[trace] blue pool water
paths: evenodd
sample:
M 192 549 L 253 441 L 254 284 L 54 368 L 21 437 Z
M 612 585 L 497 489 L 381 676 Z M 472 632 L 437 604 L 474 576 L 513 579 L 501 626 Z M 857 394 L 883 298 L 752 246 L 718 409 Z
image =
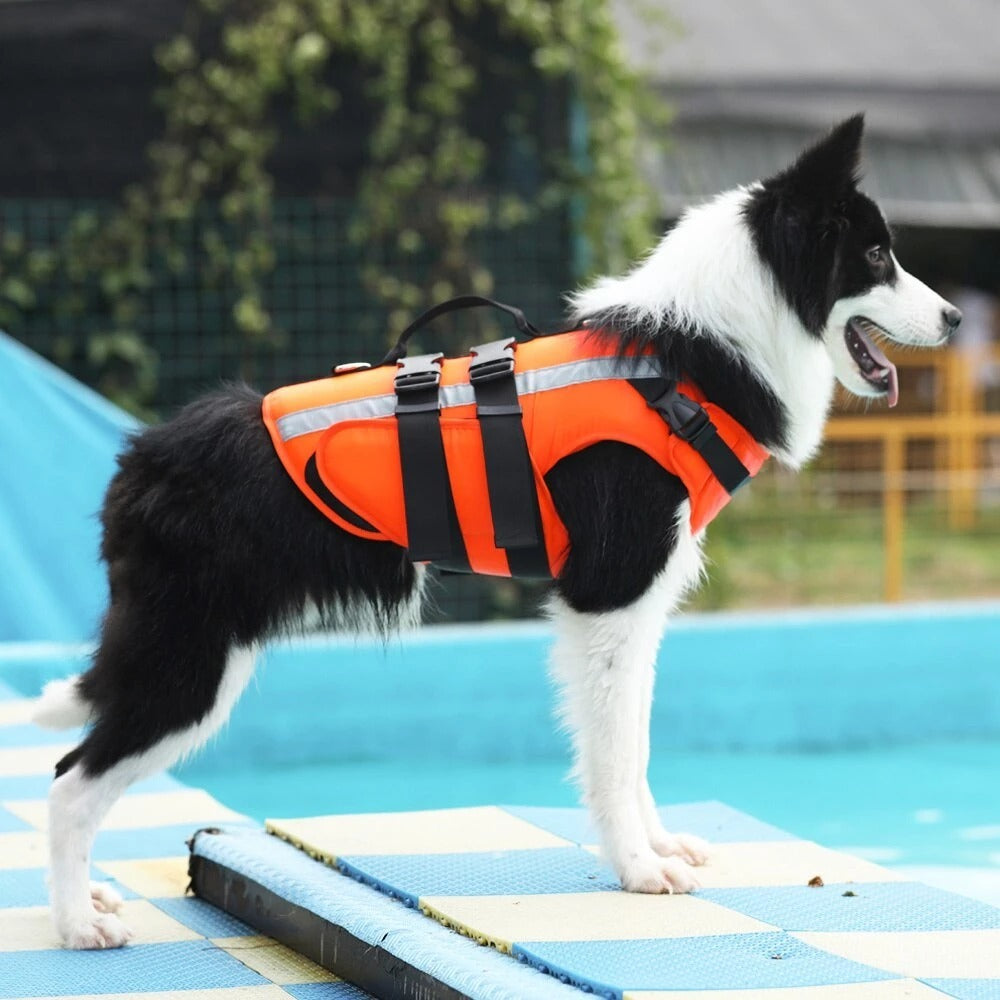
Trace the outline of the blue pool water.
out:
M 660 803 L 718 799 L 801 836 L 887 864 L 995 867 L 1000 876 L 1000 807 L 996 785 L 1000 780 L 1000 740 L 993 742 L 937 742 L 889 749 L 800 753 L 678 751 L 653 755 L 650 782 Z M 206 757 L 181 770 L 180 778 L 201 785 L 232 807 L 260 819 L 340 812 L 388 811 L 485 804 L 576 806 L 575 790 L 564 780 L 568 759 L 510 763 L 505 762 L 349 761 L 263 767 L 250 773 L 216 768 Z
M 767 615 L 682 616 L 670 629 L 660 654 L 650 782 L 660 803 L 718 799 L 802 836 L 901 866 L 960 866 L 1000 885 L 1000 602 Z M 339 812 L 397 810 L 480 804 L 574 805 L 576 792 L 565 782 L 569 747 L 552 722 L 553 697 L 544 671 L 549 632 L 543 623 L 505 626 L 437 627 L 390 643 L 324 638 L 280 645 L 268 650 L 226 733 L 177 773 L 233 807 L 258 818 Z M 81 652 L 0 648 L 0 678 L 26 694 L 39 690 L 44 680 L 80 670 Z
M 1000 869 L 1000 606 L 993 604 L 758 616 L 725 615 L 681 618 L 669 632 L 660 657 L 653 730 L 652 788 L 661 803 L 717 798 L 807 838 L 900 865 L 961 865 Z M 551 722 L 553 697 L 543 670 L 549 633 L 542 625 L 430 629 L 398 644 L 315 642 L 273 652 L 222 743 L 181 773 L 254 817 L 492 804 L 573 805 L 576 791 L 566 782 L 568 747 Z M 234 760 L 234 747 L 251 759 Z

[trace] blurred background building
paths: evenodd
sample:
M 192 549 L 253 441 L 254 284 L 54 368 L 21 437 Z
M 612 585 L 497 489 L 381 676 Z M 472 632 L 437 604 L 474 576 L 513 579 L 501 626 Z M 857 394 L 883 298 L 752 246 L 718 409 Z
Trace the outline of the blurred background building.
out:
M 820 461 L 796 479 L 771 468 L 711 529 L 711 580 L 696 606 L 733 607 L 999 594 L 1000 584 L 1000 357 L 997 346 L 1000 243 L 1000 8 L 992 0 L 866 5 L 859 0 L 791 5 L 765 0 L 647 0 L 613 7 L 628 63 L 644 72 L 670 120 L 646 129 L 643 159 L 663 228 L 692 203 L 780 168 L 835 120 L 863 109 L 867 114 L 865 188 L 881 202 L 897 231 L 905 265 L 961 305 L 967 317 L 954 351 L 902 356 L 899 412 L 858 415 L 858 403 L 841 402 Z M 194 5 L 186 0 L 0 0 L 0 130 L 7 155 L 0 157 L 0 326 L 77 377 L 113 395 L 124 386 L 146 417 L 160 416 L 221 378 L 247 377 L 262 388 L 324 374 L 331 362 L 379 356 L 394 316 L 389 306 L 371 294 L 366 258 L 348 232 L 369 152 L 365 89 L 354 64 L 333 62 L 329 70 L 341 102 L 335 118 L 312 128 L 280 101 L 274 122 L 280 137 L 268 162 L 275 190 L 267 236 L 264 299 L 277 335 L 253 337 L 239 321 L 239 272 L 233 269 L 212 280 L 213 258 L 204 234 L 233 227 L 211 204 L 186 223 L 185 267 L 166 257 L 136 280 L 132 338 L 118 335 L 106 304 L 115 289 L 48 269 L 45 253 L 75 240 L 85 244 L 103 212 L 149 172 L 147 151 L 163 133 L 162 77 L 153 52 L 188 26 Z M 487 152 L 481 181 L 494 216 L 470 234 L 465 251 L 489 269 L 493 295 L 520 304 L 539 325 L 559 323 L 563 293 L 584 276 L 578 201 L 546 203 L 538 148 L 554 150 L 579 167 L 580 109 L 572 88 L 528 67 L 527 51 L 485 16 L 467 25 L 484 79 L 463 113 Z M 448 580 L 438 601 L 454 617 L 494 617 L 534 613 L 539 590 L 516 583 Z M 419 282 L 426 271 L 422 256 L 388 243 L 375 254 L 384 273 Z M 541 207 L 516 226 L 501 221 L 503 199 L 513 193 Z M 514 115 L 521 123 L 516 134 L 493 127 Z

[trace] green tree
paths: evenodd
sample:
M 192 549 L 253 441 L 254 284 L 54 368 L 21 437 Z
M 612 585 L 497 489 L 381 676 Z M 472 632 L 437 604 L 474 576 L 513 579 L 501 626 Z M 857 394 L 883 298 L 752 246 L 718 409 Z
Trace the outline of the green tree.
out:
M 622 54 L 606 0 L 201 0 L 190 7 L 184 31 L 156 51 L 163 81 L 156 98 L 163 112 L 163 134 L 149 149 L 149 176 L 126 191 L 113 209 L 78 214 L 58 247 L 28 251 L 19 235 L 8 233 L 0 247 L 0 323 L 16 331 L 20 315 L 38 306 L 40 291 L 63 314 L 101 317 L 100 327 L 89 334 L 87 349 L 106 395 L 142 414 L 156 386 L 156 355 L 141 333 L 144 299 L 160 276 L 197 270 L 198 280 L 228 289 L 232 324 L 247 344 L 281 344 L 263 283 L 274 265 L 272 157 L 281 138 L 279 124 L 293 113 L 300 128 L 336 129 L 346 98 L 338 81 L 355 80 L 367 123 L 367 158 L 355 190 L 357 208 L 350 236 L 364 254 L 364 287 L 388 315 L 387 338 L 428 302 L 466 291 L 491 292 L 494 278 L 470 247 L 486 226 L 522 226 L 540 211 L 562 206 L 573 215 L 582 269 L 618 268 L 648 244 L 654 205 L 636 167 L 641 115 L 654 109 Z M 490 159 L 512 150 L 535 170 L 531 184 L 494 184 Z M 405 280 L 385 261 L 410 255 L 428 261 L 417 280 Z

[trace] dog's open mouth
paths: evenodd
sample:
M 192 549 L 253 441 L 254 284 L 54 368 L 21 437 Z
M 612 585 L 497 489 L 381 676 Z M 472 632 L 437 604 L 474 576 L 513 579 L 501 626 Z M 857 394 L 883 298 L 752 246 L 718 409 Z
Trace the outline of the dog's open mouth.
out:
M 849 352 L 863 379 L 876 389 L 888 396 L 888 406 L 894 407 L 898 401 L 899 392 L 897 369 L 872 339 L 873 334 L 886 334 L 883 329 L 865 317 L 855 316 L 848 320 L 845 329 L 844 337 Z

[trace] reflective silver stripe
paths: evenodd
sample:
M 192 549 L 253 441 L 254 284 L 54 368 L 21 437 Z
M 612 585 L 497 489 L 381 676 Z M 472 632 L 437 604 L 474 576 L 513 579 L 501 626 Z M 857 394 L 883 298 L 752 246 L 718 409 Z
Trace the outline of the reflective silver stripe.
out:
M 395 412 L 395 394 L 384 394 L 325 405 L 288 413 L 277 420 L 276 424 L 281 440 L 287 441 L 302 435 L 324 430 L 335 422 L 353 419 L 375 418 L 390 416 Z
M 643 357 L 638 359 L 626 358 L 603 357 L 570 362 L 554 366 L 526 371 L 515 376 L 518 394 L 531 394 L 578 384 L 614 379 L 657 377 L 663 372 L 659 361 L 653 358 Z
M 532 394 L 585 383 L 613 379 L 658 377 L 663 373 L 659 361 L 653 358 L 625 359 L 604 356 L 521 372 L 515 376 L 518 394 Z M 325 429 L 333 423 L 346 420 L 390 417 L 395 411 L 395 394 L 385 394 L 336 403 L 288 413 L 277 420 L 277 429 L 283 441 Z M 470 383 L 442 386 L 440 393 L 442 409 L 475 403 L 474 392 Z

